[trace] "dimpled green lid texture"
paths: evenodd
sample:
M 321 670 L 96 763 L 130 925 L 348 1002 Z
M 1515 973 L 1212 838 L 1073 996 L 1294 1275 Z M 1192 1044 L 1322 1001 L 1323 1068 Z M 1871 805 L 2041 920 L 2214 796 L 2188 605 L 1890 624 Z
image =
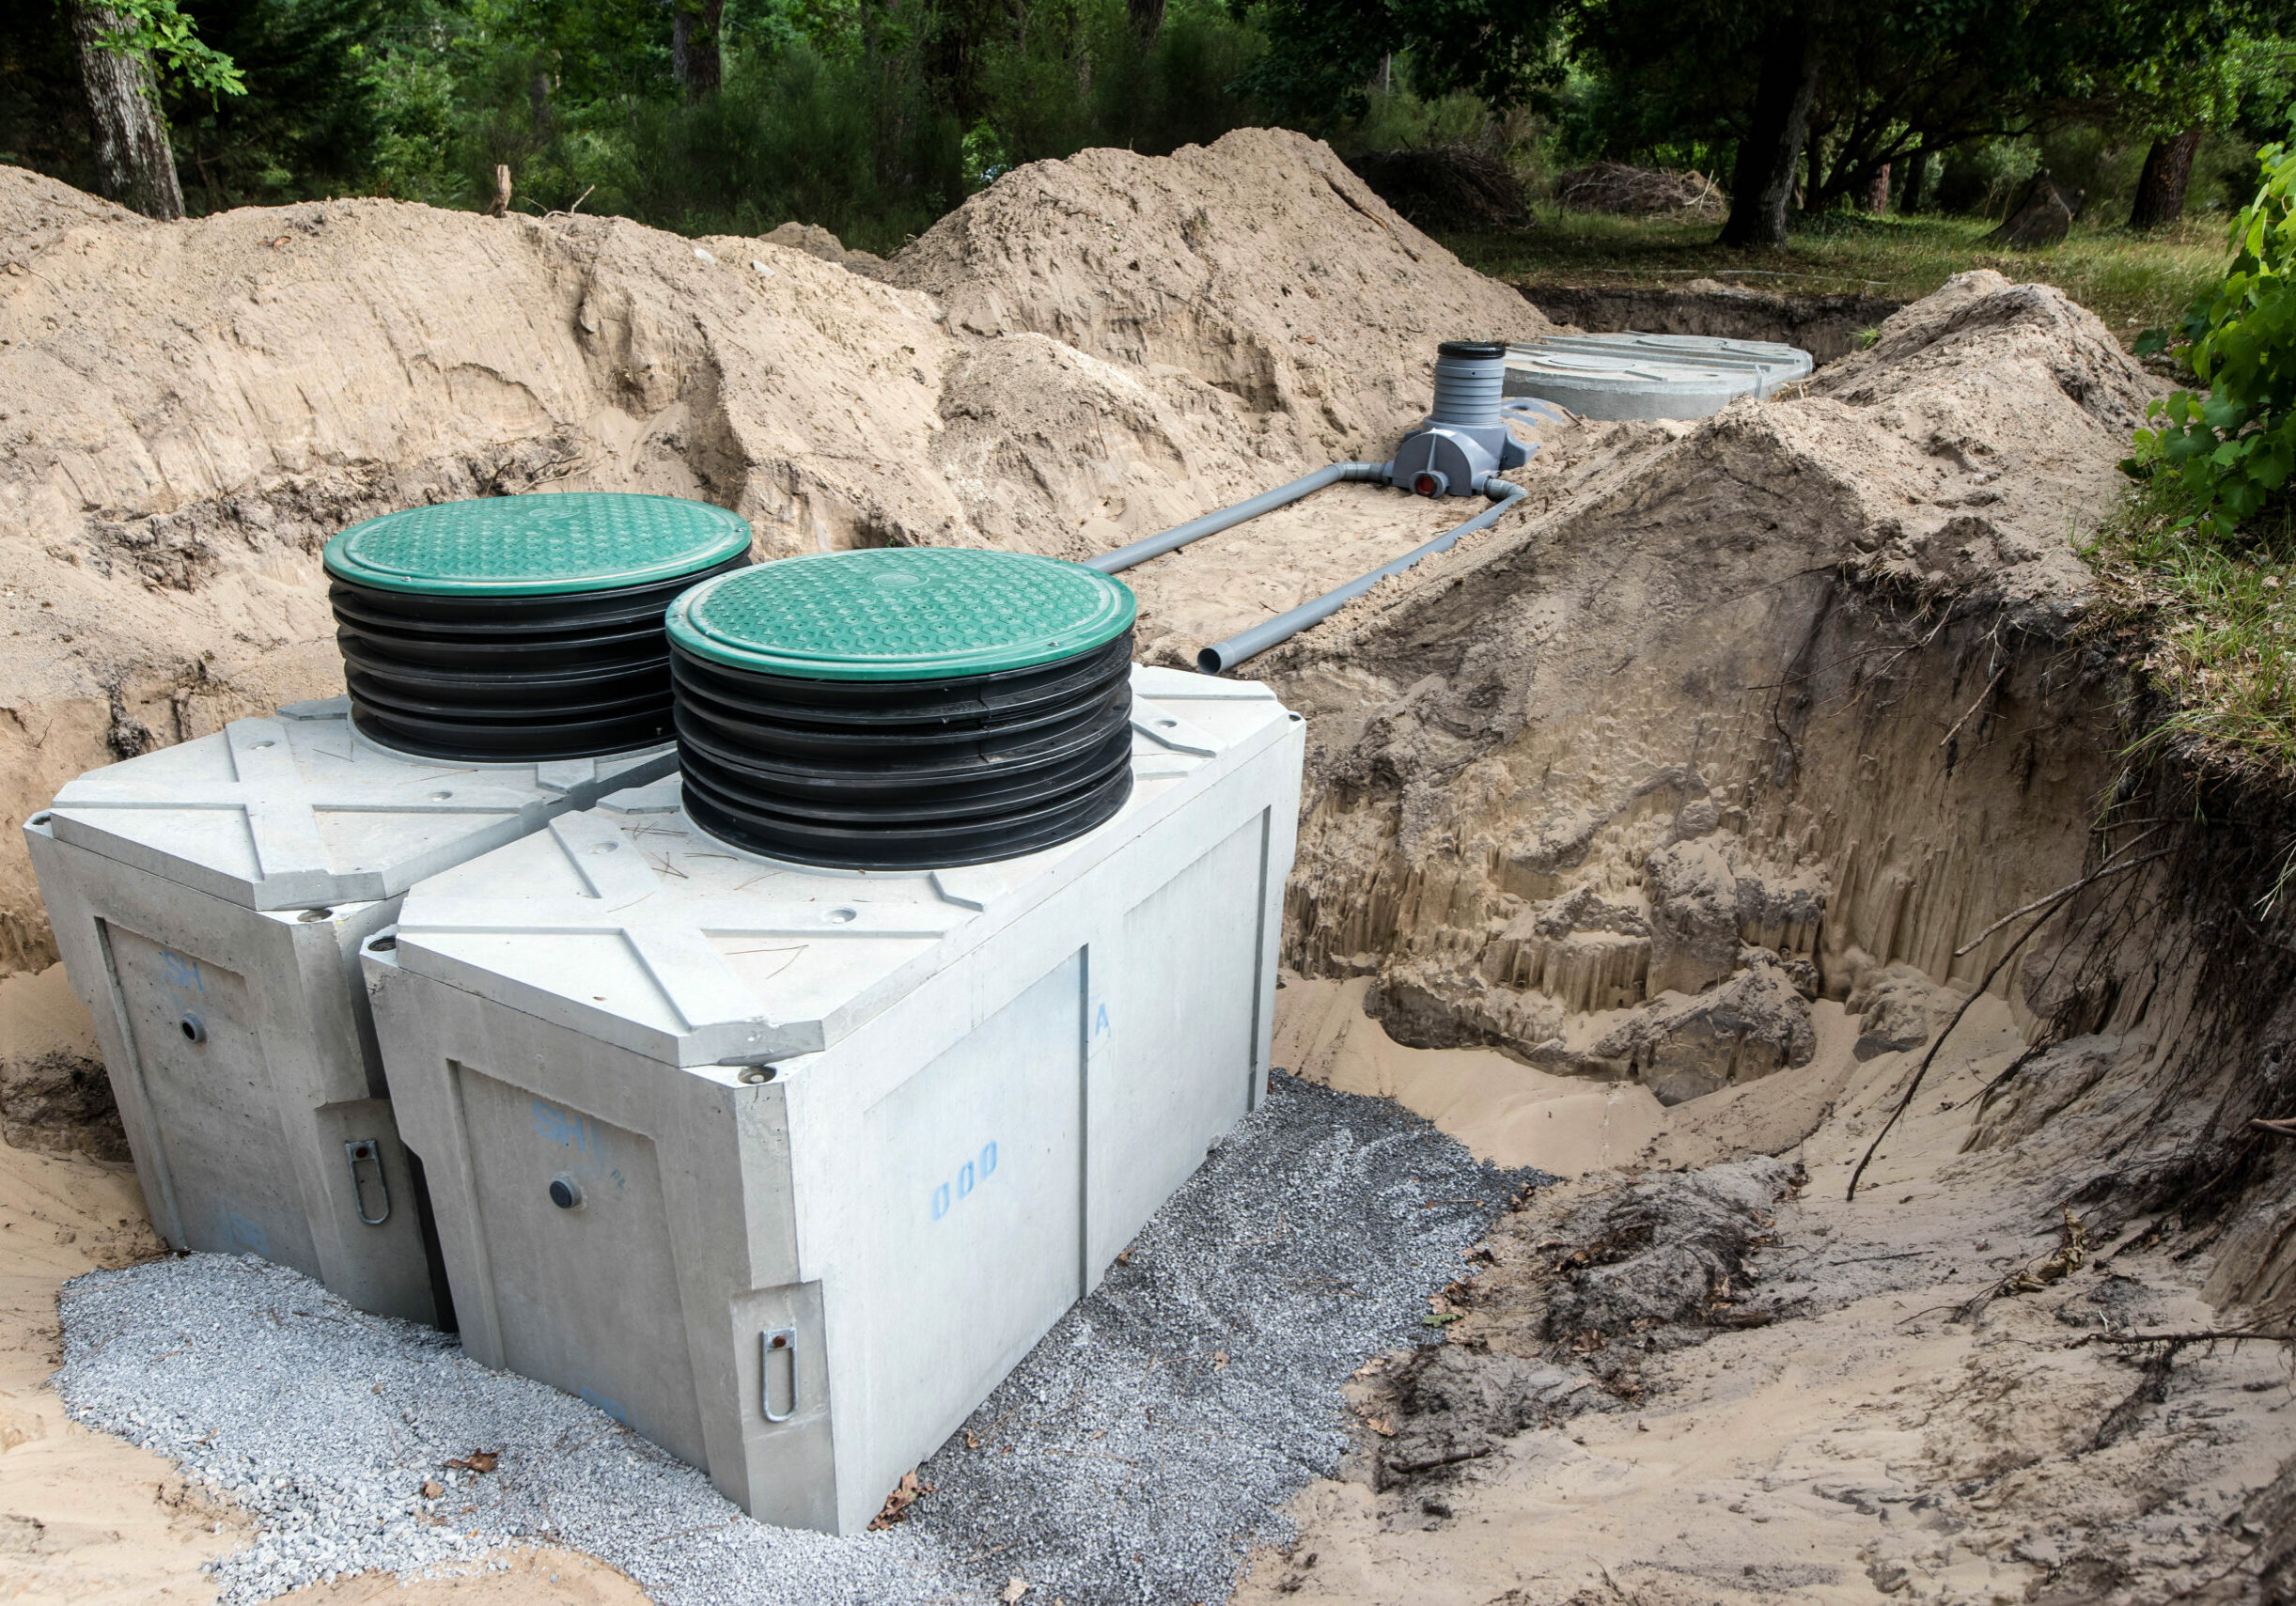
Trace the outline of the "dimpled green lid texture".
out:
M 819 679 L 890 680 L 952 678 L 1023 668 L 1066 659 L 1113 641 L 1132 626 L 1137 605 L 1127 585 L 1080 565 L 1027 554 L 968 549 L 897 548 L 804 555 L 767 563 L 707 580 L 679 597 L 668 612 L 668 632 L 673 643 L 699 658 L 758 673 Z
M 323 561 L 331 576 L 383 590 L 445 596 L 538 596 L 601 591 L 673 580 L 715 567 L 747 551 L 753 535 L 745 519 L 715 506 L 666 496 L 563 491 L 469 500 L 405 509 L 353 525 L 329 541 Z

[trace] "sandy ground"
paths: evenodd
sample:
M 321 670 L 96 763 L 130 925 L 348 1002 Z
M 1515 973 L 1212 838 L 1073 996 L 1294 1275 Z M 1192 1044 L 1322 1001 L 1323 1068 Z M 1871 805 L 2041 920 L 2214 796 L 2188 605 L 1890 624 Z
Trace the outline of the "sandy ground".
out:
M 151 1231 L 132 1165 L 73 1155 L 51 1156 L 0 1144 L 0 1598 L 14 1602 L 132 1603 L 214 1598 L 202 1565 L 244 1542 L 251 1526 L 238 1509 L 188 1484 L 160 1457 L 70 1423 L 46 1380 L 59 1361 L 55 1294 L 64 1282 L 88 1270 L 130 1264 L 165 1252 Z M 386 1599 L 411 1606 L 483 1601 L 545 1601 L 572 1606 L 624 1606 L 646 1597 L 624 1574 L 590 1558 L 554 1551 L 523 1551 L 499 1557 L 503 1570 L 400 1587 L 394 1578 L 363 1578 L 298 1592 L 291 1599 L 335 1606 Z M 10 1050 L 97 1053 L 85 1014 L 52 971 L 0 980 L 0 1043 Z
M 0 1146 L 0 1598 L 14 1602 L 125 1603 L 212 1600 L 214 1592 L 200 1569 L 211 1559 L 243 1543 L 250 1526 L 237 1509 L 185 1483 L 162 1458 L 70 1423 L 45 1380 L 57 1363 L 55 1292 L 67 1279 L 94 1268 L 125 1264 L 163 1252 L 148 1227 L 132 1167 L 74 1157 L 47 1157 Z M 570 1606 L 624 1606 L 646 1598 L 624 1574 L 587 1557 L 543 1550 L 506 1555 L 503 1570 L 465 1579 L 425 1581 L 402 1590 L 393 1578 L 364 1578 L 298 1592 L 291 1599 L 332 1606 L 387 1599 L 411 1606 L 483 1601 L 550 1601 Z
M 1486 509 L 1482 497 L 1422 499 L 1384 485 L 1344 483 L 1122 572 L 1140 602 L 1138 635 L 1142 661 L 1194 668 L 1197 649 L 1284 613 L 1413 550 Z M 1518 419 L 1511 426 L 1518 438 L 1537 447 L 1530 462 L 1508 474 L 1525 488 L 1528 507 L 1538 507 L 1571 479 L 1571 472 L 1603 430 L 1568 418 L 1536 425 Z M 1129 533 L 1113 529 L 1094 534 L 1095 544 L 1117 545 Z M 1209 513 L 1217 503 L 1209 502 L 1190 514 Z M 1265 490 L 1284 481 L 1272 474 Z
M 201 1565 L 243 1542 L 250 1526 L 237 1509 L 187 1485 L 162 1458 L 71 1424 L 45 1380 L 57 1363 L 55 1295 L 65 1280 L 90 1269 L 126 1264 L 164 1252 L 149 1228 L 132 1166 L 0 1147 L 0 1598 L 26 1601 L 117 1602 L 212 1599 Z M 1350 1091 L 1395 1094 L 1481 1151 L 1570 1174 L 1622 1160 L 1656 1133 L 1662 1114 L 1645 1090 L 1548 1076 L 1488 1051 L 1425 1053 L 1398 1048 L 1360 1010 L 1363 983 L 1293 983 L 1281 995 L 1278 1059 Z M 288 1599 L 336 1606 L 385 1599 L 409 1606 L 485 1601 L 563 1602 L 567 1606 L 615 1606 L 646 1598 L 632 1581 L 605 1564 L 561 1551 L 504 1556 L 507 1570 L 402 1586 L 375 1575 L 298 1592 Z M 42 1047 L 95 1049 L 70 993 L 23 976 L 0 983 L 0 1011 L 13 1038 L 36 1033 Z
M 1850 1268 L 1815 1314 L 1649 1358 L 1643 1396 L 1523 1432 L 1460 1470 L 1382 1489 L 1363 1472 L 1315 1485 L 1295 1503 L 1298 1542 L 1258 1554 L 1236 1598 L 1376 1602 L 1808 1599 L 2019 1600 L 2080 1544 L 2118 1534 L 2164 1579 L 2215 1564 L 2198 1508 L 2238 1504 L 2296 1444 L 2286 1365 L 2266 1347 L 2188 1355 L 2159 1417 L 2117 1444 L 2100 1444 L 2099 1427 L 2135 1375 L 2106 1347 L 2077 1342 L 2101 1299 L 2141 1326 L 2191 1329 L 2217 1323 L 2194 1292 L 2205 1269 L 2111 1245 L 2079 1277 L 1993 1304 L 1976 1323 L 1946 1321 L 1945 1308 L 2049 1250 L 2053 1208 L 1979 1157 L 1960 1156 L 1976 1092 L 2023 1047 L 2006 1006 L 1981 1000 L 1851 1205 L 1842 1183 L 1916 1056 L 1851 1057 L 1857 1021 L 1820 1003 L 1819 1052 L 1807 1066 L 1668 1110 L 1637 1086 L 1548 1075 L 1494 1051 L 1402 1049 L 1361 1011 L 1363 983 L 1288 981 L 1279 996 L 1277 1060 L 1347 1090 L 1394 1096 L 1491 1159 L 1573 1177 L 1520 1221 L 1489 1277 L 1506 1285 L 1537 1280 L 1527 1237 L 1629 1166 L 1701 1164 L 1775 1146 L 1807 1167 L 1809 1185 L 1780 1212 L 1776 1258 Z M 211 1598 L 200 1565 L 244 1539 L 244 1520 L 184 1485 L 160 1458 L 70 1424 L 43 1381 L 55 1362 L 55 1291 L 70 1275 L 157 1253 L 127 1166 L 0 1149 L 0 1597 L 35 1602 Z M 410 1585 L 370 1576 L 297 1593 L 298 1602 L 543 1601 L 599 1606 L 645 1598 L 623 1574 L 586 1557 L 544 1551 L 498 1557 L 505 1570 Z M 1448 1335 L 1472 1345 L 1492 1319 L 1472 1312 Z
M 1911 1052 L 1854 1061 L 1855 1022 L 1820 1004 L 1820 1052 L 1808 1066 L 1665 1111 L 1639 1088 L 1594 1089 L 1528 1069 L 1492 1051 L 1400 1049 L 1354 1005 L 1363 984 L 1291 983 L 1286 1040 L 1306 1073 L 1364 1091 L 1390 1092 L 1489 1158 L 1569 1171 L 1585 1162 L 1705 1164 L 1749 1137 L 1800 1160 L 1809 1182 L 1777 1215 L 1776 1242 L 1762 1258 L 1814 1285 L 1814 1315 L 1710 1339 L 1644 1363 L 1642 1397 L 1526 1431 L 1461 1468 L 1381 1490 L 1370 1474 L 1318 1483 L 1296 1501 L 1297 1543 L 1259 1556 L 1236 1601 L 1539 1603 L 1874 1600 L 1877 1594 L 1960 1602 L 2160 1599 L 2232 1570 L 2244 1552 L 2242 1505 L 2296 1448 L 2296 1396 L 2286 1354 L 2271 1344 L 2188 1349 L 2152 1395 L 2130 1350 L 2093 1341 L 2107 1331 L 2206 1332 L 2236 1324 L 2197 1297 L 2208 1266 L 2151 1249 L 2141 1221 L 2069 1275 L 1956 1320 L 1953 1308 L 2054 1250 L 2059 1206 L 2018 1180 L 2003 1156 L 1963 1156 L 1977 1095 L 2024 1047 L 2005 1006 L 1982 999 L 1951 1039 L 1851 1204 L 1844 1185 L 1919 1057 Z M 1596 1174 L 1552 1191 L 1517 1238 L 1527 1238 L 1615 1177 Z M 1546 1274 L 1534 1255 L 1503 1253 L 1489 1277 L 1522 1288 Z M 1474 1346 L 1497 1329 L 1472 1311 L 1445 1337 Z M 1367 1418 L 1390 1408 L 1369 1388 L 1357 1402 Z

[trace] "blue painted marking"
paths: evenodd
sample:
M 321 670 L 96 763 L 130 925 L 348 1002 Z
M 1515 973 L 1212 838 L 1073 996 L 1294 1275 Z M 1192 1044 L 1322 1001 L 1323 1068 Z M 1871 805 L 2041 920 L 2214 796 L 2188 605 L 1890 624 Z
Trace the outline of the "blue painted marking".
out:
M 580 1391 L 579 1397 L 626 1427 L 630 1426 L 628 1413 L 619 1403 L 607 1397 L 593 1388 L 586 1387 Z
M 984 1145 L 976 1159 L 961 1162 L 952 1181 L 944 1181 L 935 1186 L 930 1200 L 930 1219 L 936 1222 L 947 1216 L 955 1202 L 961 1202 L 992 1176 L 998 1167 L 998 1146 L 992 1141 Z
M 242 1212 L 227 1200 L 218 1202 L 221 1234 L 227 1242 L 234 1243 L 260 1256 L 269 1257 L 268 1235 L 260 1224 Z
M 587 1159 L 595 1159 L 594 1134 L 586 1118 L 573 1112 L 562 1111 L 537 1099 L 532 1102 L 537 1134 L 561 1146 L 572 1147 Z
M 177 954 L 170 950 L 163 949 L 161 957 L 164 977 L 169 984 L 204 995 L 204 983 L 197 961 Z
M 1095 1038 L 1106 1037 L 1111 1034 L 1112 1026 L 1107 1005 L 1102 1001 L 1096 1007 L 1091 1036 Z

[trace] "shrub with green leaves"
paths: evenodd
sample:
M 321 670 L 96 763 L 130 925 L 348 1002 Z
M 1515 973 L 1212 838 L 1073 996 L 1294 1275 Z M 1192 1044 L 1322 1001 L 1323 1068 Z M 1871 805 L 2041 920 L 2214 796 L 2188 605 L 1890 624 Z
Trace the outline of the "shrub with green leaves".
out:
M 2147 409 L 2151 428 L 2135 431 L 2135 452 L 2123 467 L 2181 496 L 2185 522 L 2225 539 L 2283 499 L 2296 460 L 2296 146 L 2274 144 L 2259 151 L 2262 178 L 2254 200 L 2239 214 L 2230 236 L 2235 260 L 2215 293 L 2195 303 L 2183 319 L 2179 356 L 2200 388 L 2178 391 Z M 2139 353 L 2163 350 L 2171 336 L 2155 331 L 2139 343 Z

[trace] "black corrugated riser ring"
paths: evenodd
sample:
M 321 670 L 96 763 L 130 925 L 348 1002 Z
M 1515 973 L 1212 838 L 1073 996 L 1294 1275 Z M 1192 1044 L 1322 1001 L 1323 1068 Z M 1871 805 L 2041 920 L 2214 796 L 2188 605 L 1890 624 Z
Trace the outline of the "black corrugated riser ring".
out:
M 669 741 L 673 731 L 669 652 L 662 619 L 669 601 L 702 579 L 747 565 L 745 554 L 709 569 L 643 585 L 575 594 L 478 598 L 395 592 L 332 578 L 330 587 L 354 724 L 366 735 L 389 748 L 426 756 L 481 762 L 534 762 L 628 752 Z
M 1084 654 L 1028 669 L 932 680 L 818 680 L 758 674 L 697 657 L 672 644 L 679 752 L 687 812 L 703 829 L 739 848 L 791 862 L 845 868 L 893 869 L 950 866 L 1015 857 L 1069 840 L 1113 818 L 1131 795 L 1130 632 Z

